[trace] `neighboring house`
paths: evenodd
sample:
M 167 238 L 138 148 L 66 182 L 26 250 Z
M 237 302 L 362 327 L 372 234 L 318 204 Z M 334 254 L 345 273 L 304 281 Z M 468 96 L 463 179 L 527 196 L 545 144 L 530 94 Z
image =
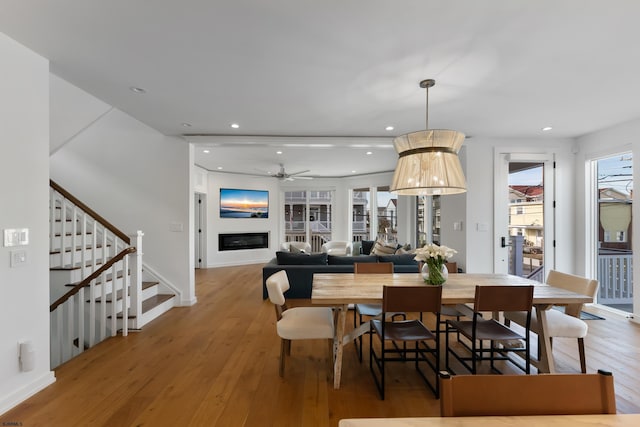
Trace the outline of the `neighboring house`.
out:
M 624 193 L 612 188 L 604 188 L 599 190 L 598 212 L 599 218 L 599 241 L 601 250 L 631 251 L 632 247 L 632 201 L 633 193 Z
M 509 185 L 509 198 L 510 202 L 509 211 L 509 223 L 510 235 L 515 236 L 519 235 L 524 236 L 526 245 L 540 248 L 543 247 L 544 215 L 544 187 L 540 185 L 531 186 L 517 185 Z

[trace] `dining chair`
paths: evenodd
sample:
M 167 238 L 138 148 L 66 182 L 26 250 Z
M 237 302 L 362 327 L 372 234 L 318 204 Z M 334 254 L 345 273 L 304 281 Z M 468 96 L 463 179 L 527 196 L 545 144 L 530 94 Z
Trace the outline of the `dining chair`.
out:
M 446 362 L 447 370 L 451 371 L 449 355 L 453 355 L 461 364 L 473 374 L 477 374 L 477 363 L 483 360 L 490 360 L 490 366 L 493 371 L 500 373 L 493 363 L 497 360 L 504 360 L 509 361 L 529 374 L 530 370 L 530 326 L 534 286 L 476 286 L 472 320 L 447 320 L 446 347 Z M 525 312 L 526 319 L 524 336 L 511 329 L 493 318 L 487 320 L 481 316 L 483 312 L 497 313 L 503 311 L 520 311 Z M 451 345 L 449 336 L 451 332 L 457 332 L 469 341 L 469 344 L 464 346 L 466 351 L 470 351 L 470 356 L 464 356 Z M 521 366 L 505 353 L 511 352 L 524 352 L 525 366 Z M 483 341 L 490 341 L 488 350 L 483 347 Z M 485 357 L 485 353 L 489 353 L 489 358 Z M 519 344 L 524 340 L 524 347 Z M 506 344 L 519 343 L 515 346 Z
M 593 374 L 552 374 L 530 375 L 451 375 L 447 372 L 440 373 L 440 415 L 444 417 L 487 416 L 573 415 L 606 414 L 616 414 L 616 406 L 613 375 L 609 372 L 601 370 Z
M 440 341 L 438 332 L 433 332 L 421 322 L 423 313 L 434 313 L 439 322 L 442 291 L 442 286 L 383 286 L 382 316 L 371 319 L 370 324 L 371 331 L 370 338 L 370 369 L 381 399 L 385 399 L 385 374 L 387 362 L 410 361 L 416 362 L 414 367 L 438 399 L 439 393 L 439 383 L 437 377 L 440 365 L 439 358 Z M 386 313 L 405 312 L 420 313 L 419 319 L 389 320 Z M 426 374 L 420 367 L 420 362 L 425 362 L 433 371 L 434 380 L 430 381 Z M 378 339 L 380 352 L 376 351 L 373 340 L 374 334 Z M 413 349 L 405 344 L 414 343 Z M 398 343 L 404 344 L 401 349 Z M 428 342 L 434 342 L 431 347 Z M 388 346 L 388 342 L 395 344 Z
M 358 327 L 369 320 L 364 318 L 371 318 L 380 316 L 382 312 L 382 304 L 370 303 L 372 304 L 355 304 L 353 320 L 354 329 Z M 382 262 L 370 263 L 354 262 L 354 274 L 393 274 L 394 270 L 394 264 L 391 262 Z M 360 363 L 362 359 L 363 352 L 362 347 L 363 339 L 362 334 L 354 340 Z M 403 313 L 390 313 L 391 317 L 399 316 L 406 320 L 406 315 Z
M 460 318 L 465 316 L 465 314 L 458 310 L 455 306 L 451 305 L 443 305 L 441 309 L 441 317 L 440 322 L 438 325 L 438 331 L 442 333 L 446 332 L 446 322 L 447 318 L 453 317 L 457 320 L 460 320 Z M 449 274 L 457 274 L 458 270 L 457 263 L 455 262 L 446 262 L 445 264 L 447 268 Z
M 564 306 L 564 312 L 552 309 L 546 311 L 547 325 L 545 332 L 552 342 L 553 337 L 572 338 L 577 340 L 581 372 L 586 374 L 586 361 L 584 341 L 588 331 L 588 324 L 579 318 L 584 304 L 570 304 Z M 580 294 L 595 298 L 598 288 L 598 281 L 578 276 L 551 270 L 548 275 L 546 285 L 561 288 Z M 509 311 L 504 313 L 505 323 L 507 327 L 511 321 L 523 325 L 526 319 L 524 313 L 520 312 Z M 531 331 L 538 334 L 540 327 L 535 310 L 531 317 Z M 538 345 L 538 360 L 540 357 L 540 345 Z
M 287 308 L 284 294 L 290 287 L 286 271 L 281 270 L 268 277 L 266 284 L 270 301 L 275 305 L 276 316 L 277 320 L 276 327 L 278 335 L 281 339 L 280 361 L 279 374 L 284 377 L 285 355 L 290 355 L 292 340 L 319 339 L 327 339 L 332 350 L 335 329 L 333 310 L 329 307 L 301 307 Z M 332 362 L 332 355 L 328 358 Z

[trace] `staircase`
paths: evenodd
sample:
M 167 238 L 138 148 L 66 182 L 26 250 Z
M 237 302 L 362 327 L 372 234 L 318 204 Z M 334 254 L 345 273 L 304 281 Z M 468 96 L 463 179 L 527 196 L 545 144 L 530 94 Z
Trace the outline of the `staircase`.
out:
M 176 293 L 157 275 L 145 270 L 142 260 L 142 232 L 138 231 L 135 236 L 127 236 L 57 184 L 51 180 L 50 185 L 50 260 L 51 330 L 51 368 L 58 366 L 107 338 L 119 334 L 126 336 L 129 330 L 140 330 L 143 326 L 172 308 L 177 300 Z

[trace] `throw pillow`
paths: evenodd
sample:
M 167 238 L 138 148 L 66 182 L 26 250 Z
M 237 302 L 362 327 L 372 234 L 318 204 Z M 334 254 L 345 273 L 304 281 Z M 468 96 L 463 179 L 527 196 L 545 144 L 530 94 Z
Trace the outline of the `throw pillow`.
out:
M 284 252 L 278 251 L 276 255 L 278 265 L 327 265 L 327 254 L 297 254 L 288 252 Z
M 370 240 L 364 240 L 361 242 L 362 248 L 362 252 L 360 252 L 364 255 L 370 255 L 372 252 L 375 242 L 376 241 Z
M 298 254 L 303 253 L 301 254 L 305 254 L 307 253 L 303 250 L 293 245 L 289 245 L 289 252 L 292 253 Z
M 389 255 L 394 254 L 397 248 L 397 243 L 386 242 L 380 239 L 376 241 L 371 254 L 380 255 Z

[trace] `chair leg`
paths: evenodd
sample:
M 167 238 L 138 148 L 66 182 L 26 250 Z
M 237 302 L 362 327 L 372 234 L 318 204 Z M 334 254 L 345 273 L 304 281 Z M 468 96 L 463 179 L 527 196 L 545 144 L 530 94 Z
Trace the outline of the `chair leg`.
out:
M 586 367 L 586 361 L 584 344 L 584 340 L 583 338 L 579 338 L 577 339 L 578 343 L 579 354 L 581 370 L 582 374 L 587 372 Z
M 287 346 L 287 341 L 289 340 L 281 339 L 281 347 L 280 356 L 279 373 L 280 377 L 284 377 L 285 359 L 286 350 Z

